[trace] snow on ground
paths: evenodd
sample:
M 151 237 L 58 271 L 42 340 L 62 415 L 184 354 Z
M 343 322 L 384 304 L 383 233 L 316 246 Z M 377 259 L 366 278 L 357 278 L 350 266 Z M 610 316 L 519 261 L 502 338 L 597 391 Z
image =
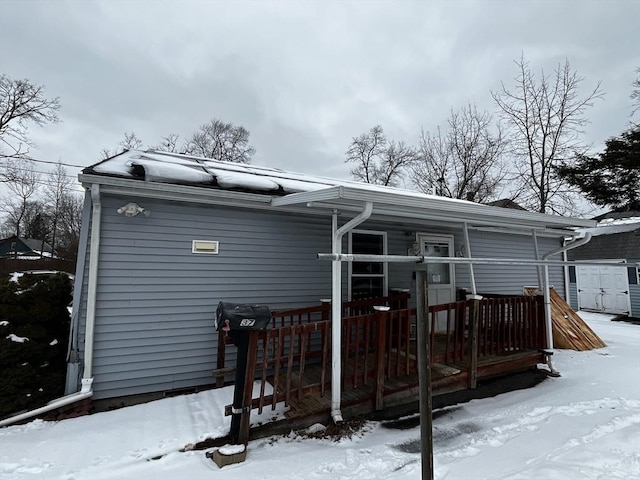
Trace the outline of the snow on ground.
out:
M 246 462 L 219 469 L 202 451 L 179 452 L 184 445 L 212 436 L 224 435 L 229 429 L 229 417 L 222 416 L 223 406 L 231 401 L 232 391 L 230 387 L 57 422 L 33 421 L 27 424 L 0 429 L 0 479 L 5 480 L 50 479 L 71 480 L 132 479 L 235 479 L 299 479 L 332 480 L 421 479 L 419 428 L 393 429 L 388 423 L 368 422 L 359 434 L 337 442 L 327 439 L 312 439 L 293 434 L 250 442 Z M 607 344 L 607 348 L 585 352 L 556 351 L 553 364 L 562 374 L 562 378 L 549 378 L 536 387 L 449 407 L 434 420 L 434 454 L 435 478 L 439 480 L 592 480 L 640 479 L 640 325 L 610 321 L 611 315 L 580 313 Z M 262 422 L 274 414 L 267 410 Z

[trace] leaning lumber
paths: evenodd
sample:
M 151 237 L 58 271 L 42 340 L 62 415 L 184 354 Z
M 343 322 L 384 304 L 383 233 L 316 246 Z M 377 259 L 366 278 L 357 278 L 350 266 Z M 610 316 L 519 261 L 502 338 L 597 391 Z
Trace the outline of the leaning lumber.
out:
M 571 307 L 554 289 L 550 289 L 550 296 L 552 313 L 554 346 L 561 349 L 570 349 L 580 351 L 588 350 L 605 347 L 606 345 Z
M 560 349 L 570 349 L 578 351 L 582 351 L 605 347 L 606 345 L 587 324 L 553 288 L 550 288 L 550 295 L 553 339 L 554 347 Z M 536 294 L 533 288 L 525 287 L 525 294 Z

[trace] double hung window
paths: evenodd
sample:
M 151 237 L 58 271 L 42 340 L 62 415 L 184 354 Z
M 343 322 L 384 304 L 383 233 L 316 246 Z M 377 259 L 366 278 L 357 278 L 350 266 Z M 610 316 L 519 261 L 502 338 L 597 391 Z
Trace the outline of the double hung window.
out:
M 383 297 L 387 295 L 387 263 L 373 261 L 371 262 L 353 262 L 349 263 L 349 295 L 351 300 L 357 300 L 367 298 Z M 355 230 L 350 233 L 349 240 L 349 251 L 353 254 L 364 254 L 383 255 L 387 253 L 387 241 L 386 232 L 365 231 Z

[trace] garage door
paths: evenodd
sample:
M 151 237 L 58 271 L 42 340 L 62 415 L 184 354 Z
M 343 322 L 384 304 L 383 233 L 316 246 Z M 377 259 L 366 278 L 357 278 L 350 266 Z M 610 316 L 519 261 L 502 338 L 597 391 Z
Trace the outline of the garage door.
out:
M 630 300 L 627 267 L 597 266 L 577 266 L 576 271 L 579 309 L 615 314 L 630 314 Z

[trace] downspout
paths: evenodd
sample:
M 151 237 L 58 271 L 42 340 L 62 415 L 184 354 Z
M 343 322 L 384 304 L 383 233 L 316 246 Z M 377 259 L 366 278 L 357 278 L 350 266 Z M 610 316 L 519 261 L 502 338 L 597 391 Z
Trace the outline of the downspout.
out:
M 72 309 L 67 352 L 67 369 L 65 391 L 66 396 L 77 391 L 79 375 L 79 366 L 80 362 L 78 349 L 79 333 L 79 320 L 82 297 L 82 287 L 84 284 L 84 276 L 88 250 L 89 234 L 89 228 L 92 206 L 92 201 L 90 191 L 86 191 L 85 195 L 82 216 L 83 221 L 81 226 L 78 253 L 74 281 L 74 287 Z
M 334 423 L 341 423 L 343 419 L 341 411 L 341 337 L 342 304 L 341 263 L 338 259 L 332 262 L 332 359 L 332 371 L 331 390 L 332 394 L 331 405 L 331 415 Z M 373 202 L 367 202 L 364 207 L 363 211 L 340 228 L 338 228 L 338 214 L 337 210 L 333 210 L 332 222 L 332 253 L 340 255 L 342 252 L 342 239 L 345 234 L 365 221 L 371 216 L 373 209 Z
M 101 205 L 99 188 L 99 184 L 93 184 L 91 188 L 91 192 L 93 204 L 93 211 L 91 228 L 90 251 L 88 285 L 86 325 L 85 331 L 84 354 L 84 365 L 82 381 L 82 391 L 86 388 L 91 389 L 93 378 L 92 373 L 95 319 L 98 268 L 101 222 Z
M 472 294 L 475 295 L 477 294 L 476 289 L 475 277 L 473 264 L 469 262 L 469 270 Z M 464 226 L 464 234 L 465 240 L 467 247 L 466 249 L 468 258 L 471 258 L 472 256 L 471 250 L 467 223 L 465 221 Z
M 554 348 L 553 342 L 552 321 L 552 317 L 550 297 L 549 276 L 549 269 L 548 265 L 544 265 L 543 271 L 544 277 L 544 283 L 543 296 L 545 308 L 547 343 L 547 348 L 550 355 Z M 586 232 L 583 238 L 579 239 L 574 238 L 572 242 L 566 244 L 563 240 L 564 245 L 543 255 L 542 260 L 548 260 L 549 257 L 581 246 L 587 243 L 591 240 L 591 233 Z M 549 354 L 547 357 L 547 363 L 552 375 L 560 375 L 554 368 Z
M 95 303 L 97 287 L 97 270 L 100 238 L 101 206 L 99 192 L 99 185 L 93 184 L 91 188 L 91 196 L 93 205 L 91 223 L 91 230 L 87 308 L 84 357 L 84 368 L 80 391 L 53 400 L 42 407 L 10 417 L 0 421 L 0 427 L 6 426 L 89 398 L 93 395 L 92 385 L 93 381 L 92 372 L 94 331 L 95 321 Z

